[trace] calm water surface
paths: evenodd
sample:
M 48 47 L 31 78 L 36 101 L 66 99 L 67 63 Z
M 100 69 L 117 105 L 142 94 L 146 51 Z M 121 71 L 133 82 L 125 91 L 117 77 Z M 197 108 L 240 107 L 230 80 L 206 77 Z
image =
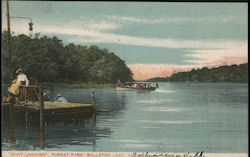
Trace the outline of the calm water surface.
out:
M 212 152 L 235 152 L 248 153 L 248 84 L 212 83 L 159 83 L 160 88 L 152 92 L 118 91 L 114 89 L 94 89 L 98 107 L 107 109 L 111 112 L 98 112 L 96 123 L 91 120 L 86 120 L 82 123 L 71 121 L 47 126 L 46 131 L 46 146 L 45 150 L 62 151 L 139 151 L 144 152 L 148 151 L 161 152 L 195 152 L 199 151 Z M 16 126 L 17 150 L 39 150 L 39 128 L 33 127 L 27 129 L 23 126 Z M 56 88 L 55 92 L 60 93 L 70 101 L 75 102 L 91 102 L 90 97 L 91 89 L 68 89 Z M 9 150 L 7 127 L 2 123 L 2 150 Z

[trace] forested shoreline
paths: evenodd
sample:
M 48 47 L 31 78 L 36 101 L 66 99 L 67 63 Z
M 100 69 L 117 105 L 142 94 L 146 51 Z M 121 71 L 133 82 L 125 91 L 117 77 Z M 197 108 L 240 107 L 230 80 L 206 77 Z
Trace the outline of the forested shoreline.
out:
M 245 64 L 235 65 L 226 66 L 226 65 L 215 68 L 208 69 L 210 68 L 205 67 L 201 69 L 194 69 L 190 71 L 186 72 L 181 72 L 174 74 L 171 76 L 167 78 L 153 78 L 147 81 L 167 82 L 232 82 L 247 83 L 248 81 L 248 63 Z
M 90 46 L 78 45 L 71 43 L 64 46 L 63 41 L 56 37 L 40 36 L 39 34 L 35 34 L 32 38 L 26 35 L 22 34 L 20 35 L 11 35 L 11 47 L 13 74 L 17 68 L 22 68 L 27 75 L 37 79 L 41 82 L 63 82 L 68 83 L 75 82 L 111 83 L 115 83 L 119 79 L 123 81 L 132 81 L 132 73 L 123 60 L 105 48 L 102 49 L 94 45 Z M 8 83 L 9 79 L 7 73 L 7 61 L 7 32 L 2 32 L 2 65 L 3 83 Z

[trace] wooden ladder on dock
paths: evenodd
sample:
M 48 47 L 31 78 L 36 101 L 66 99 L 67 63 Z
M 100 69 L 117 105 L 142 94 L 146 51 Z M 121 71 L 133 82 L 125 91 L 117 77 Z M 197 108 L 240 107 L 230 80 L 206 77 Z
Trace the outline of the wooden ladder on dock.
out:
M 24 102 L 30 102 L 30 101 L 34 103 L 35 102 L 40 102 L 42 98 L 43 94 L 42 87 L 38 86 L 36 86 L 32 85 L 34 86 L 19 86 L 19 91 L 18 100 Z

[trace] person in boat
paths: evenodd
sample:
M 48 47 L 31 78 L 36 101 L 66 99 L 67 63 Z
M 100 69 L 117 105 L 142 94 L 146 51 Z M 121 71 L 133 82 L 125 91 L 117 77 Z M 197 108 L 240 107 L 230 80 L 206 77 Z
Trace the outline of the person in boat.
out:
M 62 94 L 57 94 L 57 100 L 55 101 L 60 102 L 66 103 L 69 102 L 65 99 L 67 98 L 65 98 L 62 96 L 60 95 Z
M 117 85 L 118 87 L 122 87 L 123 85 L 123 83 L 119 80 L 118 79 Z
M 132 84 L 129 82 L 125 83 L 122 85 L 127 88 L 130 88 Z
M 156 88 L 160 87 L 159 86 L 157 81 L 156 84 Z
M 132 88 L 137 88 L 138 87 L 136 83 L 134 84 L 132 84 Z

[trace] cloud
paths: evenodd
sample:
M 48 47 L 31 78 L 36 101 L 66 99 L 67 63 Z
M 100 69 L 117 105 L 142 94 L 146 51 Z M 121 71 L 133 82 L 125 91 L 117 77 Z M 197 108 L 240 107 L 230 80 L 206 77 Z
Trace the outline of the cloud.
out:
M 245 44 L 245 42 L 239 41 L 227 40 L 229 41 L 213 40 L 214 41 L 208 40 L 186 40 L 155 38 L 151 38 L 139 37 L 110 33 L 97 31 L 86 29 L 88 28 L 73 28 L 58 26 L 41 26 L 35 30 L 38 32 L 41 32 L 49 34 L 68 35 L 73 35 L 79 38 L 76 40 L 79 42 L 91 42 L 112 43 L 139 46 L 153 47 L 170 48 L 179 48 L 184 49 L 182 48 L 195 49 L 227 49 L 238 45 Z M 17 27 L 16 27 L 15 31 L 22 32 L 23 30 Z M 108 27 L 108 25 L 102 25 L 104 26 L 99 26 L 102 27 Z
M 194 17 L 189 17 L 181 16 L 183 17 L 170 16 L 166 16 L 158 18 L 150 18 L 126 16 L 105 16 L 107 19 L 121 22 L 122 23 L 128 23 L 147 24 L 177 24 L 192 23 L 211 22 L 220 22 L 227 23 L 232 21 L 234 17 L 229 15 L 222 15 L 220 16 L 212 16 Z
M 190 53 L 185 56 L 192 59 L 187 60 L 188 65 L 163 64 L 132 64 L 128 65 L 128 66 L 134 74 L 133 78 L 136 80 L 145 80 L 156 77 L 166 77 L 170 76 L 175 73 L 185 71 L 190 71 L 190 70 L 204 67 L 213 68 L 211 67 L 216 67 L 224 65 L 228 65 L 248 63 L 248 45 L 247 43 L 243 43 L 241 44 L 237 44 L 227 45 L 227 49 L 214 49 L 206 49 L 188 50 Z
M 108 22 L 102 21 L 104 22 L 91 22 L 89 23 L 85 26 L 83 27 L 88 30 L 101 31 L 114 30 L 122 28 L 122 25 L 117 23 Z
M 191 52 L 185 56 L 188 57 L 192 58 L 192 59 L 185 61 L 189 63 L 188 65 L 163 64 L 129 64 L 128 66 L 134 74 L 133 78 L 136 80 L 145 80 L 156 77 L 166 77 L 170 76 L 175 73 L 179 72 L 188 71 L 199 68 L 206 67 L 210 68 L 224 65 L 228 65 L 248 63 L 248 43 L 243 43 L 245 44 L 233 45 L 233 47 L 228 47 L 228 49 L 214 49 L 208 50 L 210 49 L 204 50 L 188 50 Z
M 148 24 L 156 24 L 161 23 L 165 20 L 163 19 L 148 19 L 140 17 L 136 17 L 122 16 L 104 16 L 108 19 L 121 22 L 121 23 L 128 22 L 133 23 Z
M 248 61 L 248 44 L 246 43 L 243 43 L 239 44 L 229 45 L 227 48 L 223 49 L 206 50 L 202 49 L 198 50 L 190 50 L 191 53 L 190 53 L 185 56 L 193 58 L 192 60 L 188 60 L 186 61 L 195 64 L 199 64 L 205 66 L 211 67 L 212 66 L 225 65 L 238 64 L 247 63 Z
M 121 27 L 120 25 L 112 23 L 103 22 L 103 23 L 94 24 L 94 26 L 93 24 L 94 29 L 103 30 L 108 30 L 113 29 L 111 30 L 116 29 L 117 29 Z
M 192 49 L 227 49 L 242 44 L 246 43 L 241 41 L 225 40 L 183 40 L 167 38 L 150 38 L 131 36 L 127 35 L 110 33 L 104 31 L 110 30 L 114 30 L 122 28 L 123 24 L 114 21 L 114 18 L 117 18 L 117 20 L 144 23 L 157 23 L 171 21 L 197 21 L 208 20 L 212 21 L 215 17 L 210 16 L 206 17 L 198 18 L 194 18 L 178 17 L 163 19 L 165 18 L 154 19 L 150 19 L 134 17 L 120 16 L 107 16 L 113 19 L 112 22 L 103 21 L 97 22 L 98 21 L 80 22 L 83 24 L 79 26 L 78 21 L 74 21 L 69 24 L 52 26 L 44 25 L 37 23 L 34 26 L 34 32 L 42 32 L 46 34 L 69 35 L 75 35 L 75 41 L 70 42 L 95 43 L 114 43 L 118 44 L 139 46 L 154 47 L 169 48 Z M 27 33 L 28 28 L 27 23 L 20 23 L 20 20 L 19 23 L 13 23 L 12 25 L 14 32 L 23 33 Z M 216 18 L 219 19 L 226 21 L 230 20 L 233 17 L 229 16 L 220 16 Z M 6 24 L 2 24 L 2 28 L 6 28 Z
M 186 71 L 190 70 L 195 67 L 198 68 L 202 66 L 198 65 L 195 65 L 197 66 L 191 65 L 183 65 L 165 64 L 129 64 L 128 66 L 134 74 L 133 79 L 138 80 L 145 80 L 156 77 L 166 77 L 170 76 L 175 73 L 182 71 Z

